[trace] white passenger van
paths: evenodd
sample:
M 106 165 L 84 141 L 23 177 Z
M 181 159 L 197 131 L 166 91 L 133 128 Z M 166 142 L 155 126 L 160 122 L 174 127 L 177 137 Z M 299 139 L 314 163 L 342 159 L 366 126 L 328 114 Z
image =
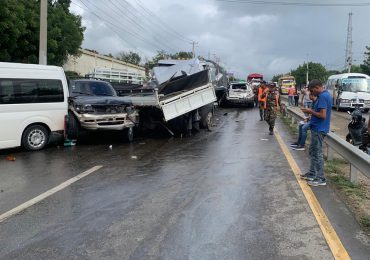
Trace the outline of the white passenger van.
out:
M 0 149 L 16 147 L 21 146 L 28 150 L 39 150 L 43 148 L 51 141 L 64 137 L 64 133 L 68 111 L 68 88 L 66 78 L 62 67 L 30 64 L 8 63 L 0 62 Z
M 335 106 L 338 111 L 344 109 L 354 109 L 356 106 L 362 109 L 366 112 L 368 112 L 370 108 L 370 78 L 367 74 L 353 73 L 344 73 L 330 76 L 326 84 L 326 88 L 333 98 L 333 106 Z

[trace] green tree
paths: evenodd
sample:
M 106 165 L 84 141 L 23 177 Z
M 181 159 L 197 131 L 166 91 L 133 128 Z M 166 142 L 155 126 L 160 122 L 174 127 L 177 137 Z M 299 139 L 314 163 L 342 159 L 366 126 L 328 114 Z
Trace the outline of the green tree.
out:
M 308 64 L 308 68 L 309 80 L 316 79 L 318 79 L 324 82 L 327 80 L 327 73 L 326 69 L 323 65 L 319 63 L 309 62 Z M 306 84 L 306 79 L 307 65 L 305 62 L 303 65 L 299 65 L 296 69 L 291 71 L 291 75 L 294 76 L 296 81 L 297 85 L 302 85 Z
M 368 75 L 370 75 L 370 46 L 366 46 L 366 51 L 364 52 L 365 56 L 365 61 L 364 59 L 363 64 L 360 65 L 361 69 L 362 69 L 362 73 L 364 73 Z
M 36 0 L 3 0 L 1 4 L 0 29 L 0 61 L 31 63 L 38 63 L 39 41 L 39 23 L 40 1 Z M 47 60 L 48 64 L 57 65 L 61 66 L 65 63 L 69 55 L 78 55 L 78 51 L 83 39 L 83 33 L 85 29 L 81 25 L 81 17 L 73 14 L 69 12 L 70 0 L 55 0 L 57 1 L 48 0 L 48 21 Z
M 277 74 L 279 75 L 274 75 L 271 81 L 274 82 L 278 82 L 279 78 L 283 76 L 283 74 Z
M 363 71 L 361 65 L 352 65 L 351 68 L 351 73 L 363 73 Z M 349 70 L 345 69 L 340 72 L 342 73 L 348 73 L 348 71 Z
M 139 65 L 141 61 L 141 58 L 139 54 L 131 51 L 127 52 L 123 52 L 125 51 L 121 52 L 120 52 L 117 58 L 125 62 L 136 65 Z
M 169 56 L 173 59 L 192 59 L 193 57 L 193 56 L 192 52 L 187 52 L 182 51 L 178 52 Z

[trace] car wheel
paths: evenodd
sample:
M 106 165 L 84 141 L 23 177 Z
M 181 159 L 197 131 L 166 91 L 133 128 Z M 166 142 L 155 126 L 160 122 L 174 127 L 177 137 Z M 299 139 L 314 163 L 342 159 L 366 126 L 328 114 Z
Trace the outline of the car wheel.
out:
M 79 123 L 74 115 L 70 110 L 68 113 L 68 117 L 67 130 L 66 128 L 67 134 L 67 139 L 72 140 L 76 140 L 78 137 L 80 128 Z
M 364 113 L 368 113 L 369 111 L 369 109 L 364 109 Z
M 44 126 L 40 125 L 33 125 L 26 128 L 27 129 L 23 132 L 22 139 L 22 147 L 23 147 L 27 150 L 34 151 L 43 149 L 48 143 L 49 139 L 49 132 Z
M 129 142 L 133 142 L 134 136 L 134 131 L 133 127 L 131 127 L 127 129 L 127 138 Z

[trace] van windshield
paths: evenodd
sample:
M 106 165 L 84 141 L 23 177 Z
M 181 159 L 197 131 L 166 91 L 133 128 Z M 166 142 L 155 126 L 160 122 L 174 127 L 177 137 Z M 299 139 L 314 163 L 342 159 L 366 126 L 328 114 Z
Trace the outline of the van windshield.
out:
M 341 89 L 342 91 L 355 92 L 370 92 L 370 81 L 364 78 L 349 78 L 347 79 L 342 79 L 341 82 Z

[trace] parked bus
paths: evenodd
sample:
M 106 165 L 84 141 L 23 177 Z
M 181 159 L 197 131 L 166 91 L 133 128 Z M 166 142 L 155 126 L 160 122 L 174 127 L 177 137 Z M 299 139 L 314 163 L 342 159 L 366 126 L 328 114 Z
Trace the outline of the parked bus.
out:
M 0 149 L 16 147 L 21 146 L 28 150 L 39 150 L 45 147 L 50 141 L 58 139 L 63 139 L 68 111 L 68 88 L 66 78 L 63 69 L 60 67 L 30 64 L 8 63 L 0 62 L 0 120 L 1 124 L 0 131 Z
M 359 73 L 344 73 L 330 76 L 327 81 L 326 88 L 330 94 L 333 98 L 333 105 L 338 111 L 343 109 L 353 109 L 356 107 L 362 108 L 366 112 L 368 112 L 370 108 L 370 78 L 368 75 Z
M 296 84 L 294 76 L 286 75 L 281 77 L 280 77 L 278 81 L 279 92 L 282 94 L 288 94 L 288 90 L 291 86 L 295 86 Z

